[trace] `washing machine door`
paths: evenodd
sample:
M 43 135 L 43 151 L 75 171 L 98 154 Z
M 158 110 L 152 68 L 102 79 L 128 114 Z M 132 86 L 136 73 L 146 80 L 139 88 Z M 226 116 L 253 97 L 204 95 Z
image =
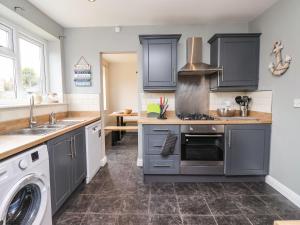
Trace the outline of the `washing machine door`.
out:
M 21 179 L 15 186 L 11 189 L 1 205 L 1 216 L 0 225 L 40 225 L 45 214 L 48 198 L 47 191 L 48 191 L 44 177 L 40 175 L 34 174 L 29 174 Z

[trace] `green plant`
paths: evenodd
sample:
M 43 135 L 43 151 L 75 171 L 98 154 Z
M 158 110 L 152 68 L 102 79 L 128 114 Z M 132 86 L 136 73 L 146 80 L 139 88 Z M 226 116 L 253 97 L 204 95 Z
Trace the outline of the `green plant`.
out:
M 22 74 L 21 81 L 22 79 L 22 84 L 25 89 L 30 88 L 36 85 L 37 85 L 38 81 L 38 78 L 34 70 L 34 69 L 26 67 L 22 69 Z

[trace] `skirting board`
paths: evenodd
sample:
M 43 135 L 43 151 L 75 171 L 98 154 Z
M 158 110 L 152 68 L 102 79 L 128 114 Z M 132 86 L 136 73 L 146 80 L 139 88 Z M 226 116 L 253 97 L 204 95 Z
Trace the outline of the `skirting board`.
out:
M 139 167 L 143 167 L 143 159 L 139 159 L 138 157 L 137 162 L 137 166 Z
M 106 165 L 107 161 L 107 157 L 106 156 L 102 158 L 100 162 L 100 166 L 103 167 Z
M 300 195 L 299 195 L 290 189 L 280 182 L 271 176 L 269 174 L 266 178 L 265 182 L 271 186 L 275 189 L 292 202 L 299 207 L 300 207 Z

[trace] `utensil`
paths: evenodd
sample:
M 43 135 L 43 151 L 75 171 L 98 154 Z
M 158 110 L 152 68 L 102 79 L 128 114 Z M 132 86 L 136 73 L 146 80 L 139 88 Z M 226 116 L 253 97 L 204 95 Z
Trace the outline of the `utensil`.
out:
M 217 115 L 221 117 L 231 117 L 235 115 L 236 110 L 228 107 L 223 107 L 225 108 L 218 108 L 217 111 Z

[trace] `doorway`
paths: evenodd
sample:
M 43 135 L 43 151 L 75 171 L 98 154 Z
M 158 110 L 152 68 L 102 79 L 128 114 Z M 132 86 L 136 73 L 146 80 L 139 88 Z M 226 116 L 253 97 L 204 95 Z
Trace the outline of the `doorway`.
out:
M 125 52 L 123 53 L 101 53 L 101 64 L 100 62 L 101 70 L 102 96 L 101 111 L 102 125 L 105 129 L 104 135 L 105 135 L 103 147 L 107 150 L 112 149 L 113 146 L 120 146 L 128 144 L 137 144 L 137 121 L 139 97 L 138 92 L 138 77 L 137 70 L 138 66 L 137 53 Z

